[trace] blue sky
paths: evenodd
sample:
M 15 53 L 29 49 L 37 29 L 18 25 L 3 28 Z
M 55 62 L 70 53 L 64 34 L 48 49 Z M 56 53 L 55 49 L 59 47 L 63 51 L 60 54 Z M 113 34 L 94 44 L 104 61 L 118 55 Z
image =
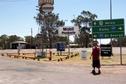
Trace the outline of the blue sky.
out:
M 37 0 L 0 0 L 0 35 L 4 34 L 11 35 L 15 35 L 22 36 L 20 37 L 26 36 L 31 34 L 31 27 L 33 30 L 33 34 L 34 36 L 37 32 L 38 34 L 38 26 L 36 23 L 35 19 L 33 18 L 38 12 L 36 7 L 38 3 Z M 60 19 L 63 19 L 66 23 L 66 25 L 74 25 L 69 21 L 71 20 L 75 17 L 79 15 L 82 10 L 87 10 L 98 15 L 98 19 L 108 19 L 110 18 L 110 14 L 109 5 L 110 0 L 53 0 L 55 1 L 54 8 L 54 13 L 59 13 Z M 126 12 L 125 7 L 126 9 L 125 3 L 126 5 L 126 0 L 112 0 L 113 6 L 113 19 L 118 18 L 124 18 L 126 21 Z M 14 2 L 11 2 L 12 1 Z

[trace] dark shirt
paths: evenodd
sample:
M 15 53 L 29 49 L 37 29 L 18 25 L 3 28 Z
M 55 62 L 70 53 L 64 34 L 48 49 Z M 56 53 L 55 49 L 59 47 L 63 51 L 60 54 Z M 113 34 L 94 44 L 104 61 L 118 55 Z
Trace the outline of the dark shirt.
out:
M 99 60 L 99 55 L 100 49 L 97 47 L 93 47 L 92 52 L 92 56 L 93 60 Z

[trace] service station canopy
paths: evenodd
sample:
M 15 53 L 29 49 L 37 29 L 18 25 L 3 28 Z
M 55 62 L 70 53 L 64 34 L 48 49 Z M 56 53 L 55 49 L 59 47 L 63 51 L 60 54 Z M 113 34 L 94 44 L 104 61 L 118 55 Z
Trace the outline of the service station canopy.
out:
M 117 38 L 124 37 L 125 33 L 124 30 L 125 32 L 124 27 L 124 19 L 113 19 L 109 20 L 97 20 L 92 22 L 92 32 L 93 38 Z

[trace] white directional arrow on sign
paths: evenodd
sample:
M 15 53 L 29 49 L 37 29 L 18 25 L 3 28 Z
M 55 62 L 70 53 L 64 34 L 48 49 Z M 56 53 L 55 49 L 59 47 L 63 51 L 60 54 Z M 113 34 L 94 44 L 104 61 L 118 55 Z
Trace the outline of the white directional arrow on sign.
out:
M 94 22 L 94 25 L 96 25 L 96 22 Z
M 124 28 L 120 27 L 117 29 L 121 30 Z

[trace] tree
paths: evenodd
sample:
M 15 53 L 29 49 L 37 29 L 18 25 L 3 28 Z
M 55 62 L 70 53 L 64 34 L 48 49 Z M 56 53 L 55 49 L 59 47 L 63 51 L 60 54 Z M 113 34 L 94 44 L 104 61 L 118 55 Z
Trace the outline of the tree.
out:
M 10 48 L 10 43 L 14 42 L 15 41 L 23 41 L 25 40 L 21 37 L 16 35 L 12 35 L 8 36 L 8 44 L 7 48 Z
M 8 41 L 8 37 L 5 33 L 4 35 L 1 35 L 0 40 L 0 45 L 1 49 L 6 49 L 6 46 Z
M 16 41 L 23 41 L 25 40 L 21 37 L 16 35 L 7 36 L 10 38 L 8 40 L 10 43 Z
M 126 35 L 123 39 L 122 37 L 122 43 L 121 41 L 123 47 L 124 45 L 126 48 Z
M 97 15 L 92 13 L 88 11 L 82 11 L 80 15 L 78 15 L 78 17 L 73 19 L 72 21 L 71 19 L 71 22 L 78 26 L 80 31 L 80 34 L 78 36 L 79 41 L 76 41 L 80 43 L 78 44 L 81 44 L 82 47 L 85 47 L 83 46 L 88 47 L 89 41 L 90 43 L 90 39 L 89 36 L 90 38 L 91 26 L 91 22 L 97 18 Z
M 23 41 L 23 37 L 22 39 L 21 37 L 14 35 L 9 36 L 5 34 L 3 35 L 1 35 L 0 40 L 0 46 L 2 49 L 6 49 L 10 48 L 10 43 L 14 41 Z
M 121 46 L 126 47 L 126 36 L 122 38 L 118 38 L 117 40 L 118 44 L 118 46 Z
M 57 29 L 59 26 L 63 26 L 65 24 L 63 20 L 59 20 L 59 14 L 50 13 L 48 14 L 44 14 L 38 13 L 37 18 L 36 16 L 36 21 L 39 25 L 41 27 L 41 31 L 40 34 L 39 34 L 36 36 L 40 38 L 41 37 L 43 38 L 39 40 L 42 40 L 43 43 L 47 43 L 50 44 L 50 48 L 52 46 L 52 42 L 56 41 L 52 38 L 55 38 L 56 37 L 56 33 Z
M 25 36 L 25 41 L 29 44 L 27 44 L 26 48 L 35 48 L 36 44 L 36 38 L 32 36 Z
M 30 44 L 32 45 L 33 43 L 33 46 L 36 42 L 35 41 L 35 37 L 31 36 L 25 36 L 25 41 Z
M 119 46 L 119 42 L 118 39 L 112 39 L 111 43 L 109 44 L 112 44 L 113 47 L 118 47 Z

